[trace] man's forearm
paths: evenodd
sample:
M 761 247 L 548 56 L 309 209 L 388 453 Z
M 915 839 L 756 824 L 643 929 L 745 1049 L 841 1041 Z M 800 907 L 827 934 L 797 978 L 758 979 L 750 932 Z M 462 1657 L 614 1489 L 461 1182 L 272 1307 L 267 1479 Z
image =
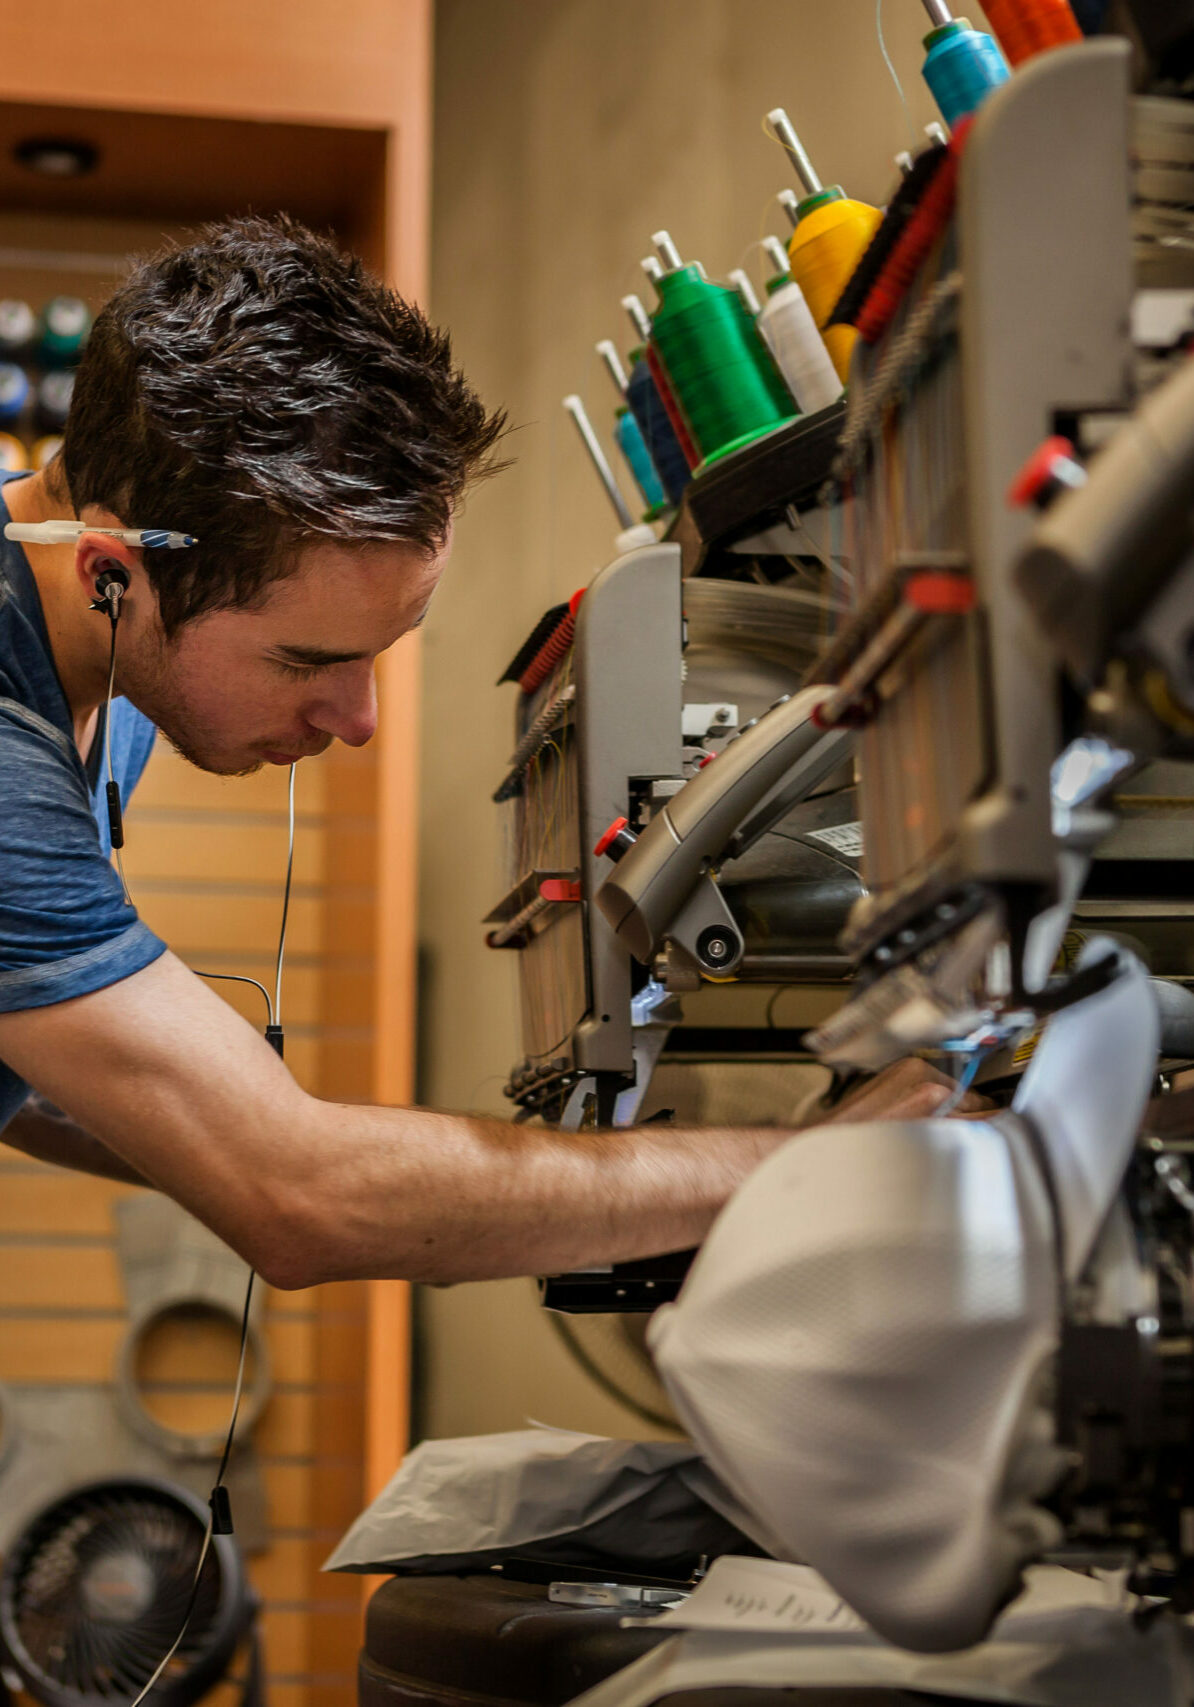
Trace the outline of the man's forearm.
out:
M 0 1140 L 9 1147 L 40 1161 L 126 1183 L 142 1185 L 147 1182 L 133 1167 L 59 1111 L 32 1095 L 0 1133 Z
M 275 1280 L 284 1285 L 385 1274 L 421 1281 L 460 1281 L 595 1266 L 686 1248 L 700 1243 L 721 1207 L 747 1173 L 789 1134 L 776 1129 L 675 1131 L 658 1125 L 620 1131 L 570 1133 L 418 1109 L 396 1110 L 315 1104 L 312 1139 L 302 1147 L 303 1167 L 291 1151 L 290 1249 L 277 1252 Z

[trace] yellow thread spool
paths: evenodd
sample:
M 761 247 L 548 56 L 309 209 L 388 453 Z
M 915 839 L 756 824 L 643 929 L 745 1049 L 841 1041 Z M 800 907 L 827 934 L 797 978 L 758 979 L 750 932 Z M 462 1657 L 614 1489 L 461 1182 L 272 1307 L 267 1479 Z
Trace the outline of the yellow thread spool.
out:
M 29 465 L 24 445 L 15 436 L 5 433 L 0 433 L 0 472 L 20 472 L 26 470 Z
M 36 440 L 31 450 L 31 466 L 36 470 L 43 470 L 61 449 L 64 441 L 61 435 L 47 435 Z
M 802 290 L 843 385 L 847 381 L 851 353 L 858 335 L 854 329 L 846 326 L 825 327 L 827 321 L 883 218 L 880 210 L 840 196 L 802 213 L 790 240 L 788 251 L 792 275 Z

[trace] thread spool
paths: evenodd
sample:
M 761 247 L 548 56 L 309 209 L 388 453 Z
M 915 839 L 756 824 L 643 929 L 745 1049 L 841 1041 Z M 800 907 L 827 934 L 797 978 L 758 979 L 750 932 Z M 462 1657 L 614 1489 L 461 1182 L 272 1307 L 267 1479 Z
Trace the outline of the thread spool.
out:
M 91 317 L 85 303 L 76 297 L 58 296 L 51 299 L 43 309 L 41 325 L 40 354 L 42 361 L 48 366 L 69 366 L 78 361 L 90 330 Z
M 756 322 L 802 413 L 813 414 L 831 405 L 840 397 L 843 386 L 802 291 L 791 276 L 784 247 L 776 237 L 764 238 L 764 249 L 776 273 L 766 284 L 767 301 Z
M 627 395 L 628 406 L 638 423 L 647 448 L 669 501 L 673 506 L 678 505 L 691 476 L 691 467 L 677 436 L 647 360 L 646 346 L 633 352 Z
M 1038 54 L 1051 48 L 1083 41 L 1084 36 L 1068 0 L 989 0 L 984 0 L 984 10 L 993 32 L 1011 66 L 1016 67 Z
M 793 397 L 739 295 L 733 289 L 707 281 L 694 263 L 672 265 L 656 283 L 661 301 L 652 322 L 652 335 L 648 349 L 665 372 L 703 462 L 721 457 L 784 425 L 797 414 Z M 680 262 L 668 233 L 658 232 L 653 239 L 666 261 Z
M 650 335 L 650 320 L 638 297 L 630 296 L 622 301 L 642 342 L 629 355 L 630 366 L 626 394 L 627 405 L 637 421 L 644 440 L 669 502 L 677 506 L 691 477 L 690 466 L 647 361 L 646 342 Z
M 614 437 L 646 506 L 649 519 L 667 506 L 666 495 L 649 453 L 640 428 L 628 406 L 624 406 L 617 413 L 614 429 Z
M 800 201 L 789 191 L 779 197 L 795 225 L 788 252 L 792 279 L 801 288 L 842 384 L 848 379 L 850 357 L 858 334 L 850 327 L 827 324 L 849 279 L 882 221 L 880 210 L 848 198 L 841 186 L 822 187 L 783 109 L 776 108 L 767 116 L 808 192 Z
M 0 363 L 0 427 L 6 428 L 14 424 L 20 419 L 29 397 L 30 386 L 23 369 L 14 363 Z
M 47 435 L 36 440 L 30 454 L 30 466 L 38 472 L 47 467 L 61 449 L 64 441 L 60 435 Z
M 29 304 L 21 299 L 0 299 L 0 359 L 17 360 L 29 354 L 36 338 L 37 325 L 35 316 Z
M 39 433 L 48 434 L 60 433 L 65 426 L 74 389 L 74 372 L 59 370 L 44 375 L 37 385 L 35 409 L 35 425 Z
M 615 417 L 614 437 L 651 517 L 666 506 L 666 497 L 640 428 L 626 401 L 628 381 L 615 346 L 610 340 L 603 340 L 595 347 L 605 362 L 622 403 Z
M 29 466 L 24 446 L 20 440 L 10 433 L 0 433 L 0 471 L 11 473 L 24 471 Z
M 681 448 L 689 473 L 699 465 L 701 458 L 661 360 L 651 340 L 651 323 L 648 317 L 646 335 L 647 341 L 643 348 L 643 355 L 653 384 L 666 413 L 669 425 Z M 647 257 L 642 264 L 647 276 L 657 283 L 663 275 L 663 269 L 656 257 Z
M 926 54 L 922 74 L 946 123 L 951 129 L 976 110 L 991 92 L 1010 77 L 1010 69 L 997 42 L 987 32 L 976 30 L 965 17 L 952 20 L 932 30 L 924 39 Z

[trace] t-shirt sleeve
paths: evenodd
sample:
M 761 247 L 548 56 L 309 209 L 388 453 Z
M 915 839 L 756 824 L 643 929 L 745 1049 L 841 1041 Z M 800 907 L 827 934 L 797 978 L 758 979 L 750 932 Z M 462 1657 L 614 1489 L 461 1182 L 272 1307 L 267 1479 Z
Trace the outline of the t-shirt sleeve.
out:
M 125 899 L 120 879 L 103 853 L 77 752 L 61 730 L 16 701 L 0 699 L 0 1012 L 48 1005 L 104 988 L 144 968 L 165 952 L 165 944 L 145 926 Z

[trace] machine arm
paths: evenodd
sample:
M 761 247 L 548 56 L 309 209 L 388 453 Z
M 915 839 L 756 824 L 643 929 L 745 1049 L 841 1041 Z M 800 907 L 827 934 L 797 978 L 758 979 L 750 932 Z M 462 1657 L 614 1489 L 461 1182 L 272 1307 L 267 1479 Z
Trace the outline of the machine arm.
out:
M 742 952 L 742 940 L 709 873 L 725 856 L 739 854 L 779 816 L 813 791 L 844 760 L 852 734 L 847 729 L 821 727 L 815 715 L 834 690 L 816 685 L 776 704 L 695 775 L 654 818 L 637 840 L 626 829 L 606 847 L 618 864 L 595 896 L 599 907 L 630 953 L 647 964 L 670 937 L 691 951 L 705 970 L 731 973 Z M 683 915 L 696 932 L 686 943 Z M 749 823 L 749 837 L 738 834 Z

